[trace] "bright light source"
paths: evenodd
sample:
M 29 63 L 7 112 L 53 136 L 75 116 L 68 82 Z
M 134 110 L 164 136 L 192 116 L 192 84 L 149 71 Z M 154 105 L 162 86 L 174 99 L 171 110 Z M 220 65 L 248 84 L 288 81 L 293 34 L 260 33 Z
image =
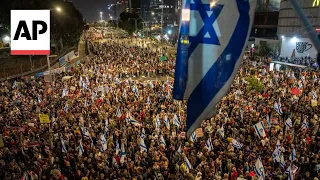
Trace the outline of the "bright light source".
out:
M 172 31 L 170 30 L 168 30 L 168 34 L 171 35 Z
M 100 15 L 104 14 L 102 13 L 104 12 L 100 12 Z
M 294 36 L 291 40 L 294 42 L 297 42 L 298 39 L 295 37 Z
M 190 9 L 182 9 L 182 21 L 190 21 Z
M 210 8 L 213 8 L 216 4 L 216 0 L 212 0 L 210 3 Z
M 155 13 L 153 12 L 150 14 L 155 15 Z
M 255 44 L 252 44 L 251 47 L 254 48 L 255 46 Z
M 110 16 L 110 20 L 111 19 L 114 17 Z
M 58 7 L 55 9 L 59 12 L 61 12 L 61 8 L 59 7 Z
M 3 41 L 9 42 L 10 41 L 10 37 L 9 36 L 5 36 L 3 39 Z
M 281 38 L 284 39 L 285 38 L 282 34 Z

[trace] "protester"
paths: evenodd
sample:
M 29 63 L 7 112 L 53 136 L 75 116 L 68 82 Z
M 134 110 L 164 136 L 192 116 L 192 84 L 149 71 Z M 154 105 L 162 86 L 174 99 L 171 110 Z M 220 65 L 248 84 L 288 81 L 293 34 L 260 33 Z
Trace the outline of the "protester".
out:
M 289 175 L 285 171 L 291 166 L 296 179 L 311 179 L 320 178 L 320 134 L 319 130 L 320 100 L 319 72 L 306 70 L 295 72 L 290 70 L 275 72 L 266 71 L 266 62 L 258 62 L 254 68 L 249 60 L 244 62 L 229 92 L 217 106 L 217 113 L 213 118 L 205 120 L 192 138 L 186 140 L 186 104 L 172 99 L 172 93 L 174 66 L 174 59 L 169 56 L 165 61 L 158 60 L 163 52 L 155 51 L 151 48 L 129 47 L 115 40 L 109 39 L 105 42 L 91 40 L 89 44 L 90 50 L 94 55 L 70 72 L 64 73 L 58 76 L 52 86 L 40 78 L 31 80 L 18 79 L 1 83 L 0 94 L 0 129 L 2 140 L 0 144 L 0 179 L 93 179 L 97 180 L 110 179 L 225 179 L 235 180 L 240 177 L 246 179 L 257 179 L 257 175 L 254 171 L 255 163 L 260 157 L 264 168 L 265 179 L 283 179 Z M 249 78 L 262 82 L 263 88 L 261 92 L 252 87 Z M 39 114 L 49 114 L 50 123 L 40 123 Z M 261 121 L 264 129 L 257 134 L 254 128 L 259 126 Z M 274 108 L 275 102 L 282 105 Z M 64 76 L 73 76 L 68 79 L 63 79 Z

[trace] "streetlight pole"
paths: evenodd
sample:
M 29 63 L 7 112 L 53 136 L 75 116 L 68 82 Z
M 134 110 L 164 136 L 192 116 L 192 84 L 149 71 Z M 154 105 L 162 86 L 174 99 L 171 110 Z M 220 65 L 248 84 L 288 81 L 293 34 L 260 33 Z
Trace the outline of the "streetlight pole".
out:
M 55 57 L 58 55 L 47 55 L 47 63 L 49 71 L 50 83 L 51 85 L 52 83 L 52 75 L 50 61 L 50 57 Z

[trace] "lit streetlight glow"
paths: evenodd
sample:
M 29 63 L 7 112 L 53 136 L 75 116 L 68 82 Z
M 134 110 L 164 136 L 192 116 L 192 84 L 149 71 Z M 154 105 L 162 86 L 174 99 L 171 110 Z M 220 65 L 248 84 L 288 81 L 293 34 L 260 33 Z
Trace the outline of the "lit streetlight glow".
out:
M 210 3 L 210 8 L 213 8 L 216 4 L 216 0 L 212 0 Z
M 61 8 L 59 7 L 58 7 L 55 9 L 59 12 L 61 12 Z

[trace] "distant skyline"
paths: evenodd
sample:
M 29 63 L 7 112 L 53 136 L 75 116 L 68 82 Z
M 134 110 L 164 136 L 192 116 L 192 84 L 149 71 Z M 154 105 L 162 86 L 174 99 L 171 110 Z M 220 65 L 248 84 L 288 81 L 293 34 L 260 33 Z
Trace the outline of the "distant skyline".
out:
M 93 22 L 99 20 L 100 13 L 102 10 L 103 14 L 103 18 L 104 20 L 108 19 L 108 15 L 109 13 L 108 8 L 108 4 L 112 4 L 118 1 L 116 0 L 74 0 L 71 2 L 73 2 L 76 8 L 80 11 L 87 22 Z

